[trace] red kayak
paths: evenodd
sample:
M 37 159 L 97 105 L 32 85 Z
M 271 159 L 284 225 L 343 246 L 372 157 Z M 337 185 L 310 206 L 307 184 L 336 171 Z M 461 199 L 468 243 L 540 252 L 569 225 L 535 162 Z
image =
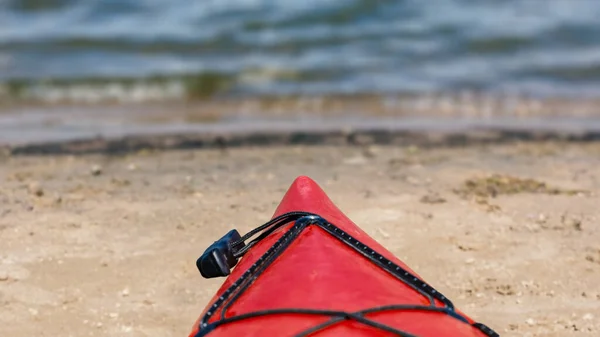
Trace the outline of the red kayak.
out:
M 338 336 L 469 337 L 500 336 L 482 323 L 477 323 L 453 306 L 451 301 L 429 285 L 411 269 L 363 231 L 337 208 L 318 185 L 308 177 L 299 177 L 292 184 L 277 209 L 272 220 L 243 236 L 234 230 L 213 244 L 196 262 L 203 277 L 229 276 L 196 322 L 190 337 L 261 336 L 316 336 L 327 337 Z

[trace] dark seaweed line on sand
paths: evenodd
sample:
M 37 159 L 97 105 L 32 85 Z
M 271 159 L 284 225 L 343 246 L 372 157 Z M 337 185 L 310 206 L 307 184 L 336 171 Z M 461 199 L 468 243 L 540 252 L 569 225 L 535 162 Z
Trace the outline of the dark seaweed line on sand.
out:
M 145 150 L 206 149 L 221 149 L 241 147 L 255 147 L 307 145 L 311 146 L 328 145 L 389 145 L 431 147 L 451 147 L 484 144 L 495 144 L 517 142 L 555 141 L 570 142 L 600 142 L 600 130 L 577 132 L 499 129 L 492 130 L 473 130 L 441 132 L 406 130 L 302 131 L 283 131 L 243 133 L 218 133 L 213 134 L 203 133 L 130 136 L 112 139 L 100 138 L 30 144 L 0 147 L 6 153 L 13 155 L 58 155 L 81 154 L 99 154 L 120 155 Z

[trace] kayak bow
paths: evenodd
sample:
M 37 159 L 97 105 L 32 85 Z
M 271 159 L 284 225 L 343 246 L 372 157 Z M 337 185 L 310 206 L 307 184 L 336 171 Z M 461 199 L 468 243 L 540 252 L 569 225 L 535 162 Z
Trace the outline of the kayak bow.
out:
M 228 276 L 195 324 L 189 337 L 260 336 L 338 336 L 469 337 L 500 336 L 482 323 L 477 323 L 454 307 L 451 301 L 428 284 L 410 268 L 364 232 L 339 210 L 316 183 L 308 177 L 299 177 L 293 183 L 282 200 L 271 221 L 242 237 L 234 230 L 209 247 L 196 264 L 204 277 Z M 256 239 L 245 243 L 256 234 Z

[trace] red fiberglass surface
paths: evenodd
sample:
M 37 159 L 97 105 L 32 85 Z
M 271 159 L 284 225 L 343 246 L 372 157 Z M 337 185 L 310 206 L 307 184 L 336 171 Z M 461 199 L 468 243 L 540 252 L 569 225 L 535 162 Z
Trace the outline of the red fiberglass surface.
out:
M 317 226 L 309 226 L 292 243 L 225 312 L 225 318 L 260 310 L 283 308 L 302 308 L 336 310 L 351 312 L 380 306 L 396 304 L 410 304 L 429 305 L 428 299 L 375 265 L 367 259 Z M 304 211 L 318 214 L 330 222 L 410 272 L 412 270 L 364 232 L 337 208 L 320 187 L 308 177 L 298 177 L 287 192 L 276 211 L 273 217 L 292 211 Z M 408 311 L 390 311 L 366 315 L 368 318 L 420 337 L 484 337 L 483 333 L 473 327 L 443 313 Z M 292 336 L 304 330 L 329 320 L 331 317 L 293 314 L 281 314 L 257 317 L 220 326 L 207 335 L 211 337 L 240 336 Z M 250 250 L 240 261 L 206 308 L 203 315 L 214 301 L 258 259 L 289 228 L 290 224 L 263 240 Z M 320 337 L 343 336 L 395 336 L 390 333 L 347 320 L 313 334 Z M 194 336 L 199 328 L 197 321 L 190 336 Z M 218 311 L 209 322 L 215 321 L 221 315 Z

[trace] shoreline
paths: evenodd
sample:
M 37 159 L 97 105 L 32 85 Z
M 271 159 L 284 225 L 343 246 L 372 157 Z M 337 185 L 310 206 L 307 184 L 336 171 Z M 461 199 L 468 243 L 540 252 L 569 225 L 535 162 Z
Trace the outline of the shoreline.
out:
M 374 119 L 342 123 L 338 124 L 334 121 L 326 122 L 316 120 L 310 123 L 268 122 L 245 125 L 212 124 L 204 127 L 181 127 L 181 132 L 141 130 L 136 134 L 130 134 L 82 138 L 0 145 L 0 151 L 12 155 L 125 154 L 143 150 L 222 149 L 226 148 L 307 145 L 311 146 L 368 145 L 390 145 L 432 147 L 449 147 L 492 144 L 507 144 L 519 142 L 539 142 L 552 141 L 574 143 L 600 142 L 600 120 L 581 120 L 570 125 L 562 120 L 523 120 L 453 121 L 414 119 L 395 120 L 391 119 Z
M 422 146 L 447 146 L 535 141 L 597 142 L 600 138 L 600 99 L 571 100 L 555 98 L 540 99 L 477 95 L 464 93 L 456 95 L 362 95 L 307 97 L 255 97 L 137 104 L 63 105 L 17 106 L 3 109 L 0 113 L 0 151 L 14 155 L 37 154 L 76 154 L 97 153 L 112 154 L 127 153 L 143 149 L 158 150 L 284 145 L 400 144 Z

